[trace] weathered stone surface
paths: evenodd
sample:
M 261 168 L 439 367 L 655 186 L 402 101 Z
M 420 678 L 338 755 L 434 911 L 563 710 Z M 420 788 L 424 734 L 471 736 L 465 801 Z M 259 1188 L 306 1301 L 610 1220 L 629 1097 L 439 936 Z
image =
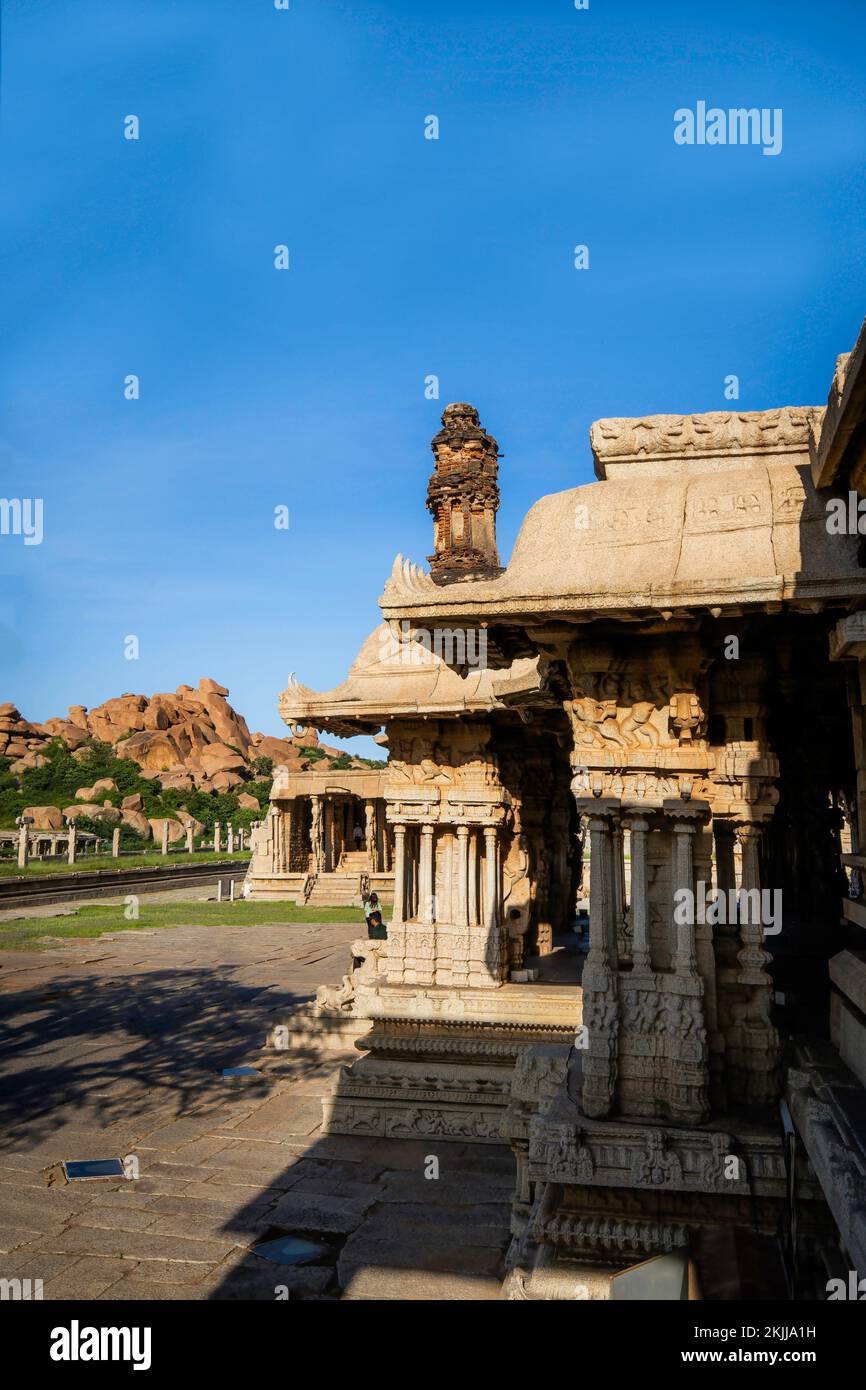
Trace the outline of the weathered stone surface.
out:
M 154 840 L 158 843 L 162 841 L 163 825 L 168 824 L 168 838 L 170 844 L 176 843 L 184 839 L 184 827 L 180 821 L 172 818 L 150 818 L 149 823 Z
M 63 812 L 57 806 L 32 806 L 24 808 L 23 816 L 33 818 L 33 829 L 44 829 L 63 830 Z
M 73 821 L 83 817 L 91 819 L 103 819 L 114 823 L 121 822 L 122 814 L 120 810 L 110 805 L 102 805 L 91 802 L 81 802 L 63 809 L 63 816 Z
M 165 789 L 225 792 L 239 787 L 250 774 L 254 757 L 271 757 L 273 761 L 300 767 L 303 756 L 297 745 L 316 746 L 319 738 L 313 729 L 300 740 L 271 738 L 259 733 L 251 735 L 245 719 L 227 702 L 228 688 L 209 678 L 202 678 L 197 688 L 181 684 L 174 692 L 159 692 L 150 697 L 130 693 L 108 700 L 89 712 L 83 705 L 69 706 L 69 718 L 51 718 L 38 725 L 28 722 L 14 704 L 6 702 L 0 709 L 0 755 L 8 757 L 16 774 L 45 765 L 44 747 L 50 738 L 59 738 L 79 759 L 86 754 L 86 745 L 95 739 L 112 744 L 117 755 L 137 762 L 144 775 L 155 777 Z M 101 799 L 102 792 L 117 790 L 111 779 L 99 779 L 92 787 L 80 787 L 75 796 L 89 804 Z M 328 757 L 337 757 L 339 750 L 322 746 Z M 258 802 L 244 809 L 258 809 Z
M 95 780 L 92 786 L 78 788 L 75 793 L 76 798 L 88 802 L 96 801 L 99 797 L 107 792 L 117 792 L 117 787 L 115 781 L 109 777 Z
M 204 832 L 205 828 L 204 823 L 198 820 L 184 808 L 179 808 L 176 814 L 177 819 L 185 829 L 191 828 L 193 832 L 194 836 L 199 836 Z
M 152 839 L 152 830 L 150 822 L 144 812 L 139 810 L 123 809 L 121 813 L 121 818 L 124 823 L 146 839 Z
M 76 749 L 86 743 L 90 736 L 88 729 L 70 721 L 59 718 L 48 719 L 41 727 L 45 733 L 52 737 L 60 738 L 70 749 Z
M 215 791 L 224 792 L 229 791 L 243 784 L 243 778 L 239 771 L 222 770 L 214 773 L 209 780 L 210 784 Z
M 322 1232 L 347 1233 L 355 1230 L 372 1204 L 372 1199 L 345 1198 L 314 1193 L 300 1193 L 293 1189 L 278 1201 L 270 1214 L 272 1224 L 289 1232 Z

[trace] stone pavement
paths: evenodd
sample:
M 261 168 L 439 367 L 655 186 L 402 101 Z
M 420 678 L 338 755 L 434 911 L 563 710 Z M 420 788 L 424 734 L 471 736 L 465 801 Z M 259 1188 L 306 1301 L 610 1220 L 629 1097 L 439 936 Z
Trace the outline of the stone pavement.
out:
M 341 1058 L 310 1045 L 279 1053 L 263 1046 L 270 1029 L 312 998 L 319 983 L 336 983 L 346 971 L 356 924 L 191 927 L 129 932 L 40 952 L 0 952 L 0 1278 L 43 1279 L 45 1299 L 178 1299 L 293 1298 L 490 1299 L 498 1294 L 508 1230 L 513 1164 L 507 1148 L 420 1141 L 384 1141 L 322 1135 L 320 1098 Z M 256 1242 L 285 1233 L 315 1238 L 328 1248 L 316 1266 L 281 1266 L 250 1252 Z M 138 1157 L 140 1179 L 65 1183 L 59 1160 L 129 1156 Z M 223 1067 L 256 1065 L 262 1077 L 223 1078 Z M 439 1180 L 424 1177 L 430 1155 L 439 1158 Z

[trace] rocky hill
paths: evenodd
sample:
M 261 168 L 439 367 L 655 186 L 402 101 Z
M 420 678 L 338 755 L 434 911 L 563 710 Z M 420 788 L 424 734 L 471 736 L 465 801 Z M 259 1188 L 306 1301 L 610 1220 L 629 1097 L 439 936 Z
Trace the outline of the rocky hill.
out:
M 279 738 L 250 732 L 246 721 L 228 702 L 229 689 L 205 677 L 195 687 L 180 684 L 174 692 L 151 695 L 124 694 L 88 711 L 83 705 L 69 706 L 68 717 L 51 718 L 40 724 L 27 721 L 12 703 L 0 704 L 0 757 L 8 758 L 14 775 L 45 764 L 45 748 L 51 739 L 59 739 L 75 754 L 96 740 L 111 745 L 117 757 L 134 760 L 146 777 L 156 780 L 163 789 L 223 793 L 237 788 L 250 777 L 266 775 L 269 770 L 263 759 L 297 770 L 319 764 L 330 767 L 339 758 L 341 767 L 365 765 L 335 748 L 320 743 L 314 730 L 299 737 Z

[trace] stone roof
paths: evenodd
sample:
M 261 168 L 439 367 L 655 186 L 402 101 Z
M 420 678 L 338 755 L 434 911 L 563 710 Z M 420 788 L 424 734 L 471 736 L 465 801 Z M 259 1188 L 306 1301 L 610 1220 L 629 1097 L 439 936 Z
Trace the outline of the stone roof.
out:
M 838 358 L 826 408 L 822 413 L 820 426 L 812 430 L 812 477 L 816 487 L 834 486 L 839 481 L 850 483 L 862 494 L 866 467 L 866 359 L 866 321 L 864 321 L 854 348 Z
M 279 705 L 284 718 L 347 733 L 374 729 L 398 715 L 461 716 L 547 701 L 551 695 L 544 658 L 521 656 L 503 669 L 473 669 L 421 646 L 409 634 L 434 634 L 463 626 L 464 636 L 501 629 L 588 622 L 597 617 L 631 621 L 750 609 L 852 607 L 866 595 L 866 570 L 857 562 L 861 536 L 830 534 L 827 524 L 827 480 L 843 491 L 838 460 L 861 439 L 855 427 L 862 404 L 864 333 L 853 351 L 839 361 L 828 406 L 598 420 L 590 430 L 597 482 L 542 497 L 526 514 L 507 568 L 496 577 L 435 582 L 431 575 L 398 554 L 379 604 L 386 622 L 367 639 L 344 684 L 319 695 L 291 679 Z M 389 630 L 399 633 L 390 655 L 385 652 Z
M 555 613 L 563 617 L 690 608 L 844 601 L 866 592 L 866 573 L 857 563 L 858 536 L 828 535 L 825 497 L 816 493 L 810 472 L 810 440 L 822 413 L 817 407 L 775 411 L 597 421 L 591 434 L 600 481 L 541 498 L 527 513 L 506 570 L 494 580 L 439 585 L 399 556 L 380 602 L 384 617 L 421 621 L 520 620 L 523 616 Z
M 524 699 L 531 699 L 532 690 L 542 693 L 544 682 L 544 660 L 538 657 L 518 659 L 507 670 L 461 666 L 462 672 L 449 665 L 446 657 L 459 657 L 458 644 L 465 636 L 459 633 L 452 644 L 447 633 L 442 635 L 441 653 L 383 623 L 369 635 L 350 669 L 346 681 L 328 692 L 315 692 L 302 685 L 291 675 L 279 702 L 280 715 L 288 723 L 310 724 L 338 734 L 377 730 L 389 718 L 398 716 L 455 717 L 505 708 L 512 684 Z M 470 661 L 478 661 L 478 650 L 473 645 L 465 654 Z

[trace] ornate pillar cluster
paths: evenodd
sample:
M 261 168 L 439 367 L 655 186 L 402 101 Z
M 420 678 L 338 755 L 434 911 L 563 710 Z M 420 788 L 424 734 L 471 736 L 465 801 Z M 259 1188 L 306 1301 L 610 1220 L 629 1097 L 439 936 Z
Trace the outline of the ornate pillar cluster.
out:
M 694 838 L 709 812 L 705 803 L 673 800 L 660 803 L 623 804 L 614 798 L 578 798 L 578 808 L 587 819 L 590 848 L 590 943 L 584 973 L 584 1028 L 578 1038 L 582 1053 L 582 1108 L 593 1118 L 617 1112 L 635 1116 L 666 1116 L 679 1122 L 700 1123 L 708 1115 L 707 1035 L 704 1016 L 704 982 L 697 967 Z M 670 846 L 671 875 L 668 898 L 667 937 L 653 939 L 649 871 L 650 835 L 661 836 Z M 624 829 L 630 837 L 630 961 L 621 959 L 619 929 L 623 913 L 621 844 Z M 654 952 L 672 964 L 663 971 L 654 964 Z
M 503 984 L 507 974 L 507 953 L 502 923 L 499 836 L 504 809 L 497 798 L 483 797 L 475 814 L 468 814 L 466 801 L 453 808 L 440 800 L 437 789 L 414 790 L 388 800 L 387 813 L 394 840 L 395 870 L 395 902 L 386 950 L 389 982 L 475 987 Z
M 767 967 L 771 957 L 764 944 L 765 925 L 762 919 L 764 902 L 761 884 L 761 844 L 763 825 L 754 821 L 735 823 L 734 830 L 741 860 L 741 880 L 736 900 L 737 907 L 734 944 L 739 937 L 739 947 L 728 971 L 732 986 L 723 1002 L 720 1023 L 725 1038 L 727 1091 L 733 1103 L 762 1104 L 772 1101 L 777 1093 L 776 1081 L 779 1049 L 778 1033 L 772 1021 L 772 983 Z
M 589 950 L 583 974 L 583 1079 L 582 1100 L 583 1108 L 590 1117 L 602 1117 L 613 1109 L 617 1071 L 617 1046 L 619 1027 L 619 1012 L 615 907 L 615 884 L 612 863 L 612 836 L 616 808 L 611 804 L 600 801 L 594 804 L 579 803 L 579 808 L 587 810 L 590 845 L 590 932 Z

